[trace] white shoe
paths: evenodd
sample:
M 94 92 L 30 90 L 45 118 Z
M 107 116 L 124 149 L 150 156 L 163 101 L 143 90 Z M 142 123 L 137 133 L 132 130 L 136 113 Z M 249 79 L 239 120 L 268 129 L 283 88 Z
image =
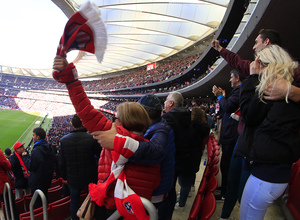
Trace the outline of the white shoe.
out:
M 184 211 L 185 207 L 180 207 L 178 201 L 175 205 L 174 209 L 181 212 Z

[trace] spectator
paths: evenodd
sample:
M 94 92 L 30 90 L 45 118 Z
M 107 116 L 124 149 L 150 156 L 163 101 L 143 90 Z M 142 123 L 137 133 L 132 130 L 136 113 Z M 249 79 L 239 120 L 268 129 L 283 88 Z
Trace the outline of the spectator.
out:
M 238 199 L 240 201 L 241 196 L 241 192 L 243 192 L 244 185 L 245 181 L 246 183 L 248 172 L 244 172 L 241 178 L 242 170 L 241 168 L 244 161 L 243 158 L 233 157 L 231 163 L 235 165 L 230 167 L 230 184 L 227 185 L 230 186 L 229 191 L 226 196 L 229 199 L 225 199 L 221 217 L 224 219 L 228 219 Z M 245 77 L 249 76 L 250 72 L 250 60 L 243 60 L 236 54 L 222 47 L 217 40 L 212 40 L 212 46 L 214 49 L 219 51 L 221 56 L 226 60 L 231 67 L 239 71 L 240 74 Z M 269 45 L 275 44 L 281 46 L 281 39 L 279 34 L 275 30 L 269 29 L 261 29 L 255 41 L 255 45 L 253 47 L 253 51 L 258 52 L 262 49 Z M 300 68 L 298 64 L 298 67 L 294 69 L 294 79 L 299 88 L 300 82 Z M 294 93 L 292 92 L 298 89 L 292 84 L 291 89 L 290 98 L 293 98 Z M 273 87 L 272 82 L 269 88 L 265 91 L 267 95 L 270 95 L 271 89 Z M 243 120 L 240 120 L 239 126 L 243 131 Z M 277 96 L 271 96 L 270 99 L 273 100 L 277 98 Z M 268 97 L 265 98 L 268 99 Z
M 98 178 L 98 184 L 89 184 L 89 192 L 91 197 L 101 209 L 99 215 L 96 208 L 96 215 L 106 219 L 104 211 L 117 205 L 118 210 L 121 215 L 136 215 L 146 217 L 146 212 L 141 208 L 142 204 L 136 195 L 144 197 L 151 201 L 152 192 L 158 187 L 160 180 L 160 165 L 137 164 L 133 162 L 128 163 L 128 158 L 132 156 L 129 152 L 135 153 L 137 145 L 131 144 L 129 136 L 139 141 L 146 141 L 140 135 L 149 127 L 150 119 L 145 109 L 140 104 L 133 102 L 124 102 L 117 107 L 116 122 L 118 133 L 116 139 L 118 147 L 113 152 L 103 149 L 99 159 Z M 76 70 L 73 63 L 68 64 L 66 58 L 62 57 L 56 56 L 54 62 L 53 68 L 63 72 L 54 75 L 54 78 L 61 83 L 66 83 L 70 98 L 78 115 L 81 119 L 85 127 L 91 132 L 98 130 L 107 130 L 111 128 L 112 124 L 103 114 L 95 109 L 91 104 L 83 88 L 81 83 L 78 79 L 74 78 Z M 116 199 L 116 205 L 113 194 L 114 188 L 110 185 L 118 178 L 117 182 L 119 186 L 125 176 L 127 181 L 124 185 L 128 184 L 136 194 L 131 194 L 129 200 L 135 202 L 130 211 L 124 209 L 120 202 L 124 199 L 123 197 Z M 118 192 L 124 188 L 122 187 L 117 187 L 115 195 L 119 195 Z M 135 212 L 138 208 L 140 212 Z M 123 148 L 124 142 L 126 142 Z
M 168 210 L 170 210 L 168 198 L 168 194 L 170 191 L 173 184 L 174 172 L 174 152 L 175 150 L 173 132 L 171 129 L 161 117 L 161 105 L 159 99 L 154 95 L 145 95 L 137 101 L 146 109 L 151 121 L 149 129 L 145 133 L 144 137 L 150 140 L 149 142 L 139 142 L 138 150 L 135 153 L 130 159 L 131 161 L 142 162 L 146 160 L 150 163 L 161 163 L 161 181 L 159 186 L 152 194 L 151 202 L 154 204 L 158 211 L 159 219 L 167 219 Z M 110 131 L 102 132 L 94 132 L 92 133 L 99 143 L 104 143 L 103 147 L 110 149 L 114 149 L 114 139 L 117 132 L 113 127 Z
M 236 70 L 232 70 L 230 80 L 231 86 L 233 89 L 227 97 L 226 96 L 225 90 L 221 89 L 214 85 L 213 88 L 213 94 L 218 97 L 220 108 L 221 113 L 222 111 L 222 118 L 220 138 L 219 143 L 222 147 L 222 154 L 220 167 L 222 176 L 221 189 L 221 194 L 215 196 L 217 200 L 224 200 L 226 191 L 227 182 L 228 174 L 230 163 L 231 158 L 235 144 L 239 135 L 237 130 L 238 124 L 238 120 L 235 119 L 230 115 L 239 109 L 239 98 L 240 86 L 241 82 L 239 74 Z
M 29 172 L 28 171 L 26 167 L 22 158 L 22 154 L 26 151 L 25 150 L 24 144 L 20 143 L 21 142 L 16 142 L 14 146 L 14 152 L 10 158 L 9 160 L 12 166 L 12 170 L 16 179 L 15 186 L 15 199 L 22 198 L 23 194 L 23 189 L 25 195 L 30 194 L 30 189 L 28 185 Z
M 293 80 L 293 71 L 296 66 L 286 51 L 276 45 L 271 45 L 258 52 L 255 60 L 250 64 L 250 76 L 242 83 L 240 103 L 242 116 L 245 122 L 245 127 L 243 132 L 240 137 L 236 150 L 236 155 L 244 157 L 247 164 L 252 166 L 251 173 L 245 186 L 240 207 L 240 219 L 263 219 L 269 205 L 281 195 L 287 187 L 290 177 L 292 164 L 299 159 L 300 152 L 299 148 L 300 140 L 299 126 L 300 122 L 299 107 L 296 103 L 290 100 L 270 101 L 263 100 L 263 93 L 270 83 L 275 83 L 278 79 L 283 78 L 288 82 L 287 86 L 290 87 Z M 287 99 L 288 94 L 284 95 Z
M 60 146 L 59 165 L 63 178 L 68 184 L 70 192 L 71 204 L 70 208 L 71 216 L 73 220 L 79 219 L 76 214 L 80 206 L 80 195 L 82 190 L 88 191 L 88 183 L 97 183 L 97 162 L 95 158 L 95 154 L 98 157 L 101 151 L 101 146 L 93 139 L 92 135 L 88 134 L 86 128 L 83 126 L 81 120 L 76 113 L 72 119 L 72 124 L 75 129 L 69 134 L 63 137 L 60 141 Z
M 5 151 L 5 156 L 8 160 L 12 154 L 12 153 L 10 148 L 6 148 Z
M 194 175 L 194 166 L 190 162 L 194 159 L 191 150 L 199 148 L 199 143 L 197 143 L 197 146 L 192 146 L 190 133 L 192 133 L 190 128 L 191 122 L 191 113 L 187 109 L 183 107 L 184 100 L 182 95 L 178 92 L 171 92 L 166 99 L 164 103 L 164 107 L 165 112 L 162 117 L 165 119 L 174 132 L 175 148 L 175 168 L 174 183 L 172 189 L 170 193 L 170 200 L 171 210 L 168 215 L 168 218 L 172 218 L 174 208 L 179 211 L 183 211 L 185 208 L 185 203 L 193 183 Z M 176 183 L 178 177 L 180 185 L 181 186 L 179 203 L 176 203 Z
M 33 134 L 32 138 L 34 143 L 33 148 L 30 156 L 27 151 L 23 153 L 23 159 L 26 166 L 30 172 L 30 176 L 28 182 L 31 189 L 32 196 L 36 190 L 39 189 L 44 193 L 46 198 L 48 199 L 48 190 L 50 186 L 52 179 L 54 171 L 55 159 L 55 155 L 49 143 L 45 140 L 46 136 L 46 133 L 44 129 L 39 127 L 33 129 Z M 42 207 L 42 202 L 39 196 L 38 197 L 35 204 L 35 208 Z
M 13 195 L 12 190 L 12 186 L 8 175 L 8 171 L 11 171 L 11 165 L 7 158 L 6 158 L 4 154 L 0 149 L 0 199 L 4 204 L 4 198 L 3 194 L 4 190 L 4 186 L 6 182 L 9 183 L 9 184 L 11 188 L 11 195 Z M 15 205 L 15 201 L 14 198 L 11 198 L 13 206 L 14 212 L 14 219 L 18 220 L 19 218 L 19 216 Z M 5 214 L 11 216 L 10 213 L 10 206 L 8 206 L 9 215 L 8 213 Z M 6 194 L 7 196 L 6 201 L 9 201 L 8 195 L 8 191 Z

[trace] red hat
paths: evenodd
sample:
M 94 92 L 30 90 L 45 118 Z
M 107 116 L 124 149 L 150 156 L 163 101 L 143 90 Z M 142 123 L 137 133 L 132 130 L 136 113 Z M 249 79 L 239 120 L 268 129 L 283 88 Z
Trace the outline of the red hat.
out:
M 23 144 L 19 142 L 16 142 L 14 145 L 14 150 L 15 150 L 21 147 L 22 146 L 24 146 L 24 142 Z

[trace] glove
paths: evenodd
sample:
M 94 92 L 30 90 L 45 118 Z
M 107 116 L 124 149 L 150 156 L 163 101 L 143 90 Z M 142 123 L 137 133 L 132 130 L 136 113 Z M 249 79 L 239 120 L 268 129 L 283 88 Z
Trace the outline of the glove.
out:
M 62 83 L 69 84 L 74 82 L 78 80 L 78 74 L 74 64 L 72 63 L 71 63 L 61 72 L 60 72 L 57 70 L 53 70 L 53 74 L 52 72 L 53 77 L 57 82 Z

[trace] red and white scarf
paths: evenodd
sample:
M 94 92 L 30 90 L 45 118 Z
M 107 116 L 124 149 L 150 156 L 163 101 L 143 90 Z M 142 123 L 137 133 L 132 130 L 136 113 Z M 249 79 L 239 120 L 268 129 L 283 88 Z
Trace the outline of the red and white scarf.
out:
M 23 172 L 24 178 L 28 179 L 30 175 L 30 173 L 26 167 L 22 158 L 17 152 L 14 152 L 14 153 L 17 157 L 19 161 Z
M 132 157 L 135 152 L 138 148 L 139 143 L 126 136 L 124 136 L 117 134 L 114 141 L 114 151 L 111 151 L 113 162 L 111 168 L 111 173 L 107 180 L 104 183 L 92 184 L 89 185 L 89 192 L 92 199 L 97 205 L 102 206 L 104 205 L 104 200 L 109 187 L 117 179 L 114 193 L 116 205 L 118 212 L 127 220 L 148 220 L 149 217 L 146 213 L 141 200 L 139 196 L 128 186 L 124 172 L 124 165 L 128 162 L 128 158 Z M 141 140 L 143 139 L 141 136 Z
M 95 55 L 99 63 L 102 61 L 107 44 L 107 33 L 106 28 L 100 16 L 101 12 L 96 4 L 89 1 L 86 1 L 80 8 L 80 10 L 72 15 L 69 19 L 65 27 L 64 32 L 61 38 L 58 46 L 56 55 L 59 55 L 65 57 L 68 52 L 74 50 L 78 50 L 87 52 L 91 53 Z

